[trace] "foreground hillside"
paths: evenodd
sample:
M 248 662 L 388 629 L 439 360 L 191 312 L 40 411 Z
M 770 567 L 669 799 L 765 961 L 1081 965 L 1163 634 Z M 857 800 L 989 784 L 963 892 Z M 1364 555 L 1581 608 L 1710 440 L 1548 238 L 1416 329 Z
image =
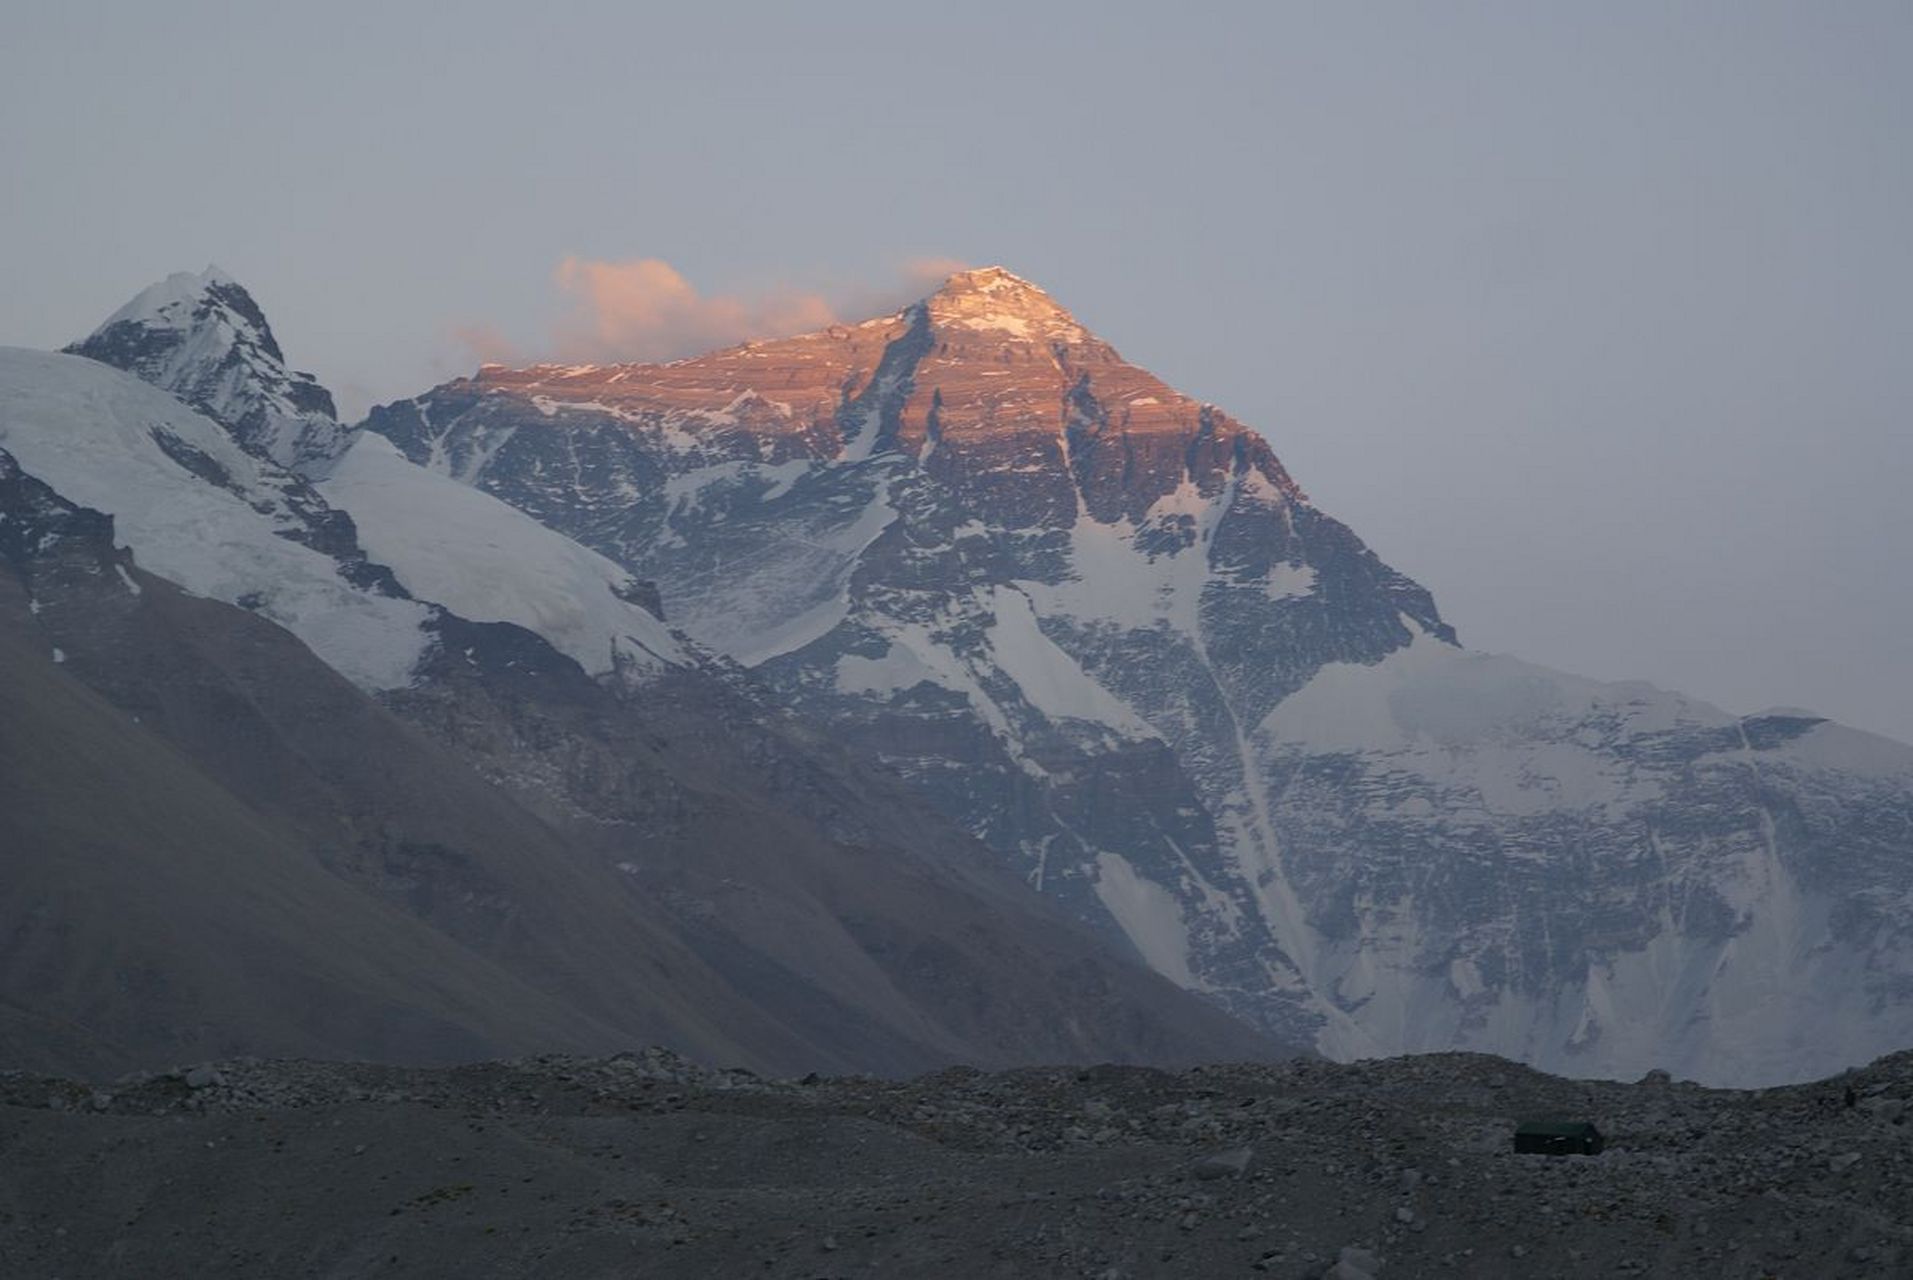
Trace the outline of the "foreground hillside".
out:
M 1904 1276 L 1913 1252 L 1913 1181 L 1904 1118 L 1913 1090 L 1913 1055 L 1898 1055 L 1834 1081 L 1747 1093 L 1651 1079 L 1633 1085 L 1562 1080 L 1486 1056 L 1446 1055 L 1344 1066 L 1312 1061 L 1167 1072 L 1113 1067 L 1031 1069 L 994 1075 L 958 1069 L 901 1083 L 856 1079 L 765 1080 L 743 1072 L 709 1072 L 656 1050 L 608 1059 L 542 1058 L 437 1071 L 299 1062 L 218 1064 L 99 1087 L 21 1074 L 0 1075 L 0 1270 L 11 1277 L 66 1276 L 1089 1276 Z M 1511 1154 L 1514 1120 L 1542 1112 L 1593 1118 L 1610 1139 L 1603 1155 L 1562 1159 Z

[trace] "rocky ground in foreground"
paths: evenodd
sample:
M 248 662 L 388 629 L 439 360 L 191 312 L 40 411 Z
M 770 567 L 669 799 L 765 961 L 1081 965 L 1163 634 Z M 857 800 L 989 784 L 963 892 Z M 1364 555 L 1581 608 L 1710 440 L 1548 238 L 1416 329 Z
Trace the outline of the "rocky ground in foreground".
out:
M 1713 1090 L 1653 1077 L 1636 1084 L 1558 1080 L 1491 1057 L 1444 1055 L 1343 1066 L 1312 1061 L 1167 1072 L 1102 1066 L 985 1074 L 958 1069 L 901 1083 L 861 1078 L 781 1081 L 700 1069 L 660 1050 L 605 1059 L 544 1058 L 437 1071 L 303 1062 L 230 1062 L 99 1085 L 0 1073 L 0 1276 L 397 1276 L 1136 1277 L 1161 1276 L 1903 1276 L 1913 1272 L 1913 1054 L 1898 1055 L 1831 1082 L 1750 1092 Z M 1548 1113 L 1595 1120 L 1609 1139 L 1601 1156 L 1557 1158 L 1512 1153 L 1515 1119 Z

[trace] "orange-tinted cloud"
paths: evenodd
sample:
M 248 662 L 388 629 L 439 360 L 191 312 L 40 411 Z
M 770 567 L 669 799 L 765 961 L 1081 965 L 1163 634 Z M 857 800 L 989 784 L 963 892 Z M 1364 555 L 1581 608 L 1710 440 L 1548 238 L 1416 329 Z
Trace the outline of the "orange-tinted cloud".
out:
M 943 257 L 919 257 L 904 262 L 896 279 L 884 285 L 853 285 L 837 291 L 839 313 L 854 322 L 885 315 L 917 301 L 934 291 L 950 275 L 969 265 L 958 259 Z
M 911 282 L 933 288 L 950 275 L 967 269 L 971 264 L 956 258 L 937 256 L 912 258 L 904 264 L 904 273 Z
M 608 261 L 568 255 L 555 268 L 552 278 L 566 305 L 541 350 L 527 350 L 491 324 L 477 323 L 453 327 L 449 336 L 477 361 L 521 365 L 547 360 L 587 363 L 670 360 L 756 339 L 790 336 L 842 322 L 856 322 L 893 312 L 925 296 L 964 264 L 954 259 L 930 257 L 907 260 L 888 284 L 850 282 L 825 290 L 775 289 L 752 295 L 703 295 L 671 264 L 655 257 Z
M 791 335 L 836 323 L 838 310 L 820 294 L 781 290 L 754 297 L 700 294 L 673 266 L 658 258 L 608 262 L 568 256 L 557 267 L 553 280 L 571 298 L 572 307 L 555 334 L 561 358 L 594 361 L 662 361 L 758 338 Z
M 526 363 L 522 350 L 494 325 L 478 323 L 454 326 L 449 333 L 453 341 L 476 357 L 481 364 L 491 363 L 513 365 Z

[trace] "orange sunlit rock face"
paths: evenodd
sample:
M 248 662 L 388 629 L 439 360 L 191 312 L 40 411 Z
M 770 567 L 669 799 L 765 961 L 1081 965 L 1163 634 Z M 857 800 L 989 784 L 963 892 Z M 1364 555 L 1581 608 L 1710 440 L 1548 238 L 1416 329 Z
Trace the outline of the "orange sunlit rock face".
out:
M 681 420 L 685 430 L 713 435 L 713 445 L 742 432 L 771 447 L 761 455 L 773 463 L 790 457 L 834 455 L 844 442 L 840 411 L 862 391 L 889 343 L 908 329 L 904 317 L 893 316 L 854 326 L 835 326 L 795 338 L 743 344 L 698 357 L 661 364 L 541 365 L 519 370 L 489 365 L 479 371 L 472 389 L 480 393 L 501 391 L 538 403 L 590 406 L 636 420 Z
M 1186 483 L 1210 496 L 1232 475 L 1259 474 L 1277 490 L 1292 495 L 1297 489 L 1259 436 L 1131 364 L 1035 286 L 996 266 L 955 273 L 925 301 L 891 316 L 775 341 L 755 342 L 664 364 L 487 366 L 462 387 L 476 394 L 502 393 L 531 402 L 549 414 L 568 408 L 607 412 L 638 423 L 671 423 L 714 453 L 775 463 L 802 457 L 834 457 L 858 446 L 903 452 L 959 491 L 987 478 L 1023 525 L 1060 525 L 1084 511 L 1099 520 L 1135 519 Z

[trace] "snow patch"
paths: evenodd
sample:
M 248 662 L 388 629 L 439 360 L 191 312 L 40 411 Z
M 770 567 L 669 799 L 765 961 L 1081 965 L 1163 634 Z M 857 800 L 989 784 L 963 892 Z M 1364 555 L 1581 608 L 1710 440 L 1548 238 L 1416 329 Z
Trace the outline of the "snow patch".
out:
M 1205 495 L 1186 477 L 1179 487 L 1155 503 L 1140 524 L 1127 520 L 1104 524 L 1081 513 L 1070 531 L 1070 577 L 1058 583 L 1018 581 L 1041 616 L 1062 615 L 1087 624 L 1104 624 L 1123 630 L 1150 630 L 1165 626 L 1193 639 L 1199 636 L 1201 594 L 1211 581 L 1208 546 L 1233 497 L 1233 482 L 1215 495 Z M 1146 527 L 1185 517 L 1191 522 L 1192 540 L 1173 549 L 1145 552 L 1136 544 L 1137 535 Z
M 835 688 L 842 694 L 875 694 L 888 695 L 908 690 L 926 682 L 949 688 L 954 687 L 945 670 L 926 662 L 912 647 L 892 641 L 887 643 L 883 654 L 875 658 L 848 653 L 839 659 L 835 671 Z
M 1272 599 L 1302 598 L 1312 594 L 1317 584 L 1317 572 L 1312 565 L 1283 563 L 1272 567 L 1265 584 L 1268 596 Z
M 210 263 L 203 273 L 177 272 L 144 289 L 99 325 L 94 332 L 95 336 L 122 322 L 169 325 L 179 322 L 182 306 L 189 308 L 200 300 L 211 286 L 233 284 L 231 277 Z
M 1097 722 L 1129 737 L 1155 737 L 1147 723 L 1121 700 L 1092 679 L 1074 659 L 1043 634 L 1027 594 L 1014 588 L 995 588 L 989 604 L 996 620 L 989 634 L 996 665 L 1016 682 L 1031 705 L 1053 720 L 1074 719 Z
M 1826 721 L 1815 726 L 1788 744 L 1790 756 L 1814 767 L 1868 779 L 1913 782 L 1913 746 Z
M 804 647 L 835 629 L 850 614 L 849 581 L 862 554 L 898 517 L 891 503 L 887 461 L 861 469 L 847 492 L 853 495 L 864 485 L 862 502 L 846 520 L 841 506 L 830 506 L 827 515 L 789 529 L 743 558 L 719 562 L 698 572 L 659 582 L 669 616 L 698 642 L 749 667 Z
M 1108 852 L 1099 852 L 1095 861 L 1097 873 L 1095 888 L 1098 898 L 1151 968 L 1185 988 L 1201 988 L 1189 965 L 1189 933 L 1182 906 L 1170 891 L 1138 874 L 1126 860 Z

